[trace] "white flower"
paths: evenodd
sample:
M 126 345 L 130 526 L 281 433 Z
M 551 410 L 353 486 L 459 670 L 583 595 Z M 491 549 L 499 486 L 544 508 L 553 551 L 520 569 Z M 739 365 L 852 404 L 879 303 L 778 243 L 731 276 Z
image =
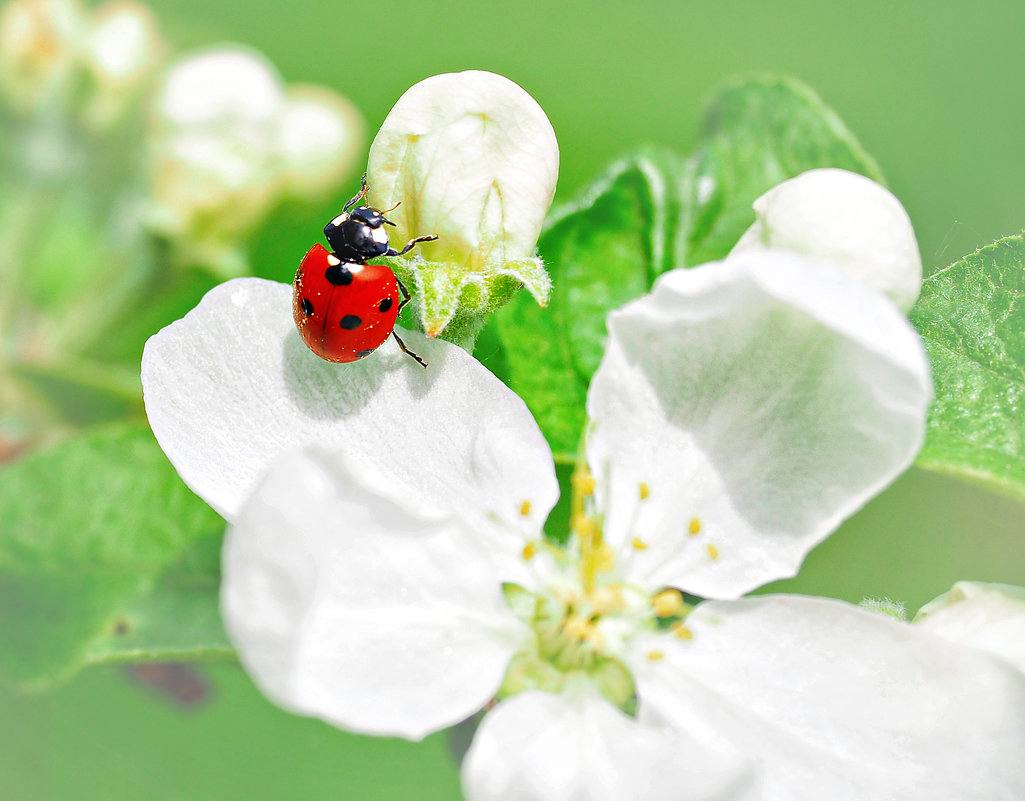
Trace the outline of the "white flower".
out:
M 401 203 L 388 217 L 397 224 L 392 238 L 400 244 L 418 235 L 435 234 L 439 239 L 423 245 L 405 265 L 413 274 L 421 304 L 424 330 L 437 337 L 459 310 L 471 314 L 502 305 L 510 278 L 524 285 L 542 305 L 547 301 L 551 283 L 535 253 L 537 239 L 554 194 L 560 157 L 555 134 L 543 110 L 529 94 L 509 79 L 481 70 L 432 76 L 406 91 L 386 118 L 371 147 L 368 168 L 369 200 L 382 209 Z
M 564 552 L 546 545 L 539 533 L 558 492 L 551 453 L 523 403 L 467 354 L 444 342 L 404 333 L 432 367 L 420 371 L 388 343 L 373 358 L 345 367 L 320 361 L 305 349 L 291 325 L 289 287 L 248 278 L 217 287 L 187 316 L 150 340 L 142 363 L 147 412 L 158 440 L 186 482 L 232 522 L 224 549 L 223 613 L 244 665 L 267 695 L 284 707 L 357 732 L 418 738 L 464 719 L 495 699 L 463 764 L 464 788 L 469 801 L 761 800 L 766 801 L 1011 801 L 1025 797 L 1025 676 L 987 655 L 944 642 L 925 631 L 836 601 L 786 596 L 734 599 L 757 585 L 795 573 L 805 553 L 909 464 L 920 445 L 930 391 L 926 361 L 917 336 L 894 306 L 870 289 L 792 254 L 760 252 L 661 277 L 650 295 L 609 316 L 610 346 L 590 388 L 587 462 L 574 479 L 572 540 Z M 677 589 L 711 599 L 690 610 Z
M 1005 659 L 1025 672 L 1025 588 L 1008 585 L 963 581 L 957 583 L 950 591 L 928 603 L 919 611 L 914 620 L 916 625 L 949 640 L 974 647 Z
M 176 63 L 166 75 L 155 100 L 151 122 L 150 191 L 153 201 L 151 225 L 177 242 L 189 255 L 229 273 L 241 268 L 237 251 L 240 240 L 251 234 L 285 192 L 302 197 L 316 197 L 337 186 L 339 179 L 353 167 L 356 148 L 362 136 L 362 123 L 349 102 L 327 90 L 309 87 L 287 88 L 271 63 L 259 53 L 239 46 L 220 46 L 190 56 Z
M 783 248 L 797 251 L 848 274 L 887 295 L 905 311 L 911 310 L 919 294 L 922 278 L 921 261 L 911 221 L 899 200 L 885 188 L 865 176 L 839 169 L 813 169 L 779 184 L 754 202 L 757 220 L 740 239 L 732 253 L 740 253 L 755 248 Z

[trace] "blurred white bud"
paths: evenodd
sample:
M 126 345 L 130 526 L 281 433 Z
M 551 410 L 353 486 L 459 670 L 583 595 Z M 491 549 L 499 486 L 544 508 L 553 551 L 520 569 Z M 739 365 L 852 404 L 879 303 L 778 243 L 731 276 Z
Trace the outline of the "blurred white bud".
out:
M 93 84 L 91 97 L 86 112 L 88 121 L 97 126 L 105 126 L 117 118 L 139 94 L 166 55 L 166 46 L 160 34 L 155 18 L 148 8 L 128 0 L 116 0 L 97 10 L 89 26 L 84 42 L 86 67 Z
M 150 222 L 165 233 L 188 244 L 191 252 L 230 250 L 264 218 L 280 192 L 278 159 L 276 153 L 277 127 L 286 105 L 284 86 L 274 67 L 258 53 L 237 46 L 217 48 L 183 59 L 169 70 L 155 99 L 151 128 L 150 163 L 150 191 L 155 206 Z
M 68 91 L 68 82 L 78 61 L 84 20 L 80 5 L 72 0 L 14 0 L 0 9 L 0 86 L 9 102 L 21 111 L 31 111 L 62 97 Z
M 291 86 L 288 90 L 287 102 L 277 130 L 276 149 L 282 165 L 282 177 L 286 190 L 294 196 L 315 199 L 337 189 L 340 181 L 353 170 L 364 141 L 365 127 L 362 116 L 350 101 L 334 92 L 319 86 Z
M 756 221 L 739 240 L 732 253 L 761 248 L 789 249 L 808 255 L 855 278 L 887 295 L 904 311 L 910 310 L 919 295 L 922 278 L 921 260 L 911 221 L 898 199 L 881 185 L 859 174 L 833 168 L 811 170 L 776 186 L 755 201 Z
M 1025 671 L 1025 588 L 1007 585 L 964 581 L 958 583 L 947 593 L 926 604 L 914 618 L 914 624 L 949 640 L 980 649 L 1005 659 L 1020 669 Z
M 368 171 L 371 203 L 383 209 L 401 203 L 389 216 L 397 225 L 392 236 L 398 246 L 414 236 L 433 234 L 439 239 L 423 245 L 407 266 L 414 274 L 422 307 L 422 321 L 428 334 L 437 335 L 460 312 L 479 316 L 507 299 L 510 279 L 527 287 L 540 303 L 546 302 L 551 282 L 535 254 L 536 243 L 555 190 L 560 158 L 555 133 L 543 110 L 527 92 L 508 79 L 482 70 L 433 76 L 411 87 L 392 108 L 371 146 Z

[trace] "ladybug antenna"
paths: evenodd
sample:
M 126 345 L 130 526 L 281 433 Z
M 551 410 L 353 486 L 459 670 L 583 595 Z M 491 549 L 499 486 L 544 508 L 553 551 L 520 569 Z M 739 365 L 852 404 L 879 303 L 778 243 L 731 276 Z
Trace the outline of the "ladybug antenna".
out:
M 381 212 L 383 222 L 392 226 L 396 226 L 396 224 L 385 217 L 384 216 L 392 211 L 402 204 L 400 200 L 391 208 Z

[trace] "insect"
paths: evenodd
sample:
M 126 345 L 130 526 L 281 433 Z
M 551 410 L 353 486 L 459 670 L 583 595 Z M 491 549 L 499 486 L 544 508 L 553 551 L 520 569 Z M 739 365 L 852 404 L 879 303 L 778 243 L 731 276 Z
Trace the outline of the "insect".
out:
M 309 250 L 301 262 L 293 283 L 293 318 L 303 341 L 315 354 L 330 362 L 347 363 L 364 358 L 382 345 L 389 335 L 394 337 L 402 351 L 426 368 L 427 363 L 407 347 L 394 329 L 398 315 L 410 299 L 410 293 L 388 266 L 367 263 L 369 259 L 404 255 L 419 243 L 436 240 L 436 235 L 419 236 L 409 241 L 400 252 L 391 248 L 385 225 L 395 225 L 379 209 L 356 205 L 366 197 L 368 189 L 364 174 L 360 191 L 345 204 L 342 213 L 329 222 L 323 231 L 333 253 L 318 243 Z

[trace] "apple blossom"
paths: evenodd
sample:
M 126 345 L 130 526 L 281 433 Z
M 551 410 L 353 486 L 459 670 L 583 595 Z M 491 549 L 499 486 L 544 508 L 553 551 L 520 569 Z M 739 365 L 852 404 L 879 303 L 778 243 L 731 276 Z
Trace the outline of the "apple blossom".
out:
M 661 277 L 651 294 L 610 315 L 608 348 L 589 390 L 586 456 L 572 480 L 572 534 L 565 549 L 547 544 L 540 529 L 559 493 L 551 453 L 523 403 L 465 352 L 444 342 L 404 333 L 432 365 L 418 371 L 389 342 L 371 359 L 341 368 L 317 359 L 302 345 L 290 321 L 288 286 L 243 278 L 213 289 L 195 311 L 149 340 L 142 365 L 147 410 L 155 435 L 184 480 L 231 522 L 224 548 L 223 615 L 243 664 L 266 694 L 283 707 L 358 732 L 418 739 L 490 705 L 463 765 L 463 785 L 469 801 L 554 801 L 564 798 L 801 801 L 866 799 L 1008 801 L 1025 795 L 1025 675 L 989 655 L 943 641 L 927 631 L 840 602 L 791 596 L 738 598 L 749 590 L 796 571 L 807 551 L 910 464 L 921 443 L 930 391 L 927 365 L 918 337 L 894 306 L 868 287 L 792 253 L 760 251 Z

